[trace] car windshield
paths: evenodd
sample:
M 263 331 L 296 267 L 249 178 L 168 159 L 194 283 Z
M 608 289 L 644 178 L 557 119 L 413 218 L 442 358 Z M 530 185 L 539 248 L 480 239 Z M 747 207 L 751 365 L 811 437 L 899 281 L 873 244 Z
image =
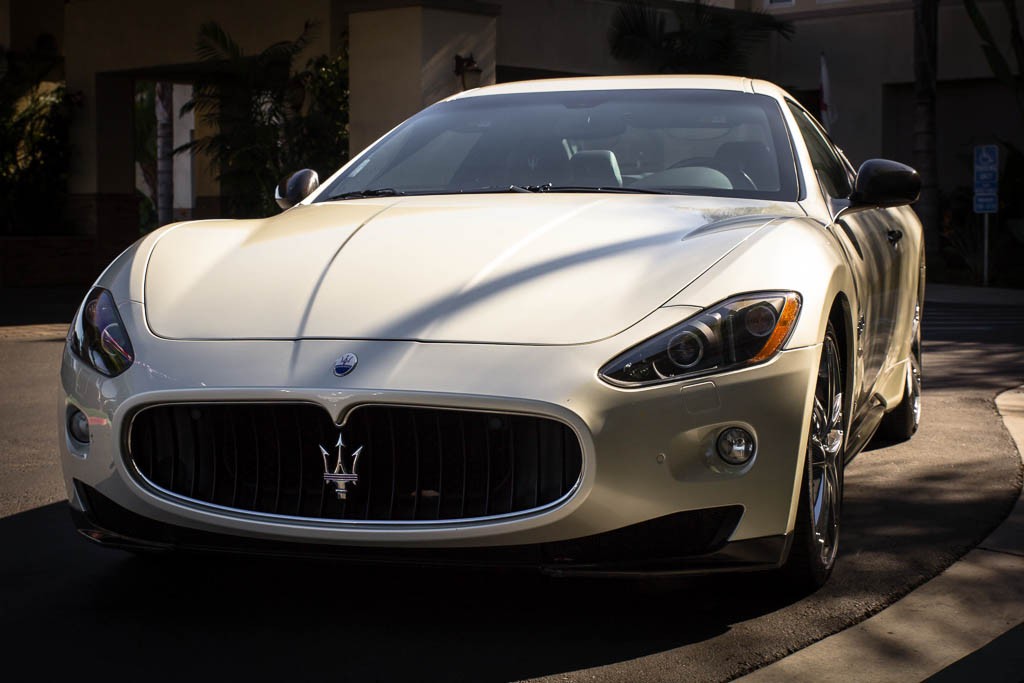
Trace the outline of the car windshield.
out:
M 353 162 L 316 197 L 318 202 L 373 196 L 531 191 L 665 193 L 796 201 L 797 183 L 792 154 L 779 106 L 770 96 L 738 92 L 683 89 L 571 91 L 472 96 L 435 104 L 405 122 Z

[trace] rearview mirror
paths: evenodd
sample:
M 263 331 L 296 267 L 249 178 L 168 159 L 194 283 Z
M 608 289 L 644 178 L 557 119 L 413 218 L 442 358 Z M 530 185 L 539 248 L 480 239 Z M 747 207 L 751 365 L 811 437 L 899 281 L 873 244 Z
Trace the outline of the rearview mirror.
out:
M 892 207 L 910 204 L 918 199 L 921 187 L 921 181 L 918 174 L 913 168 L 897 162 L 884 159 L 871 159 L 864 162 L 858 170 L 854 191 L 851 197 L 852 204 L 885 207 Z
M 292 207 L 300 202 L 317 188 L 319 184 L 319 180 L 317 172 L 311 169 L 301 169 L 279 183 L 275 190 L 275 200 L 279 207 L 284 210 Z

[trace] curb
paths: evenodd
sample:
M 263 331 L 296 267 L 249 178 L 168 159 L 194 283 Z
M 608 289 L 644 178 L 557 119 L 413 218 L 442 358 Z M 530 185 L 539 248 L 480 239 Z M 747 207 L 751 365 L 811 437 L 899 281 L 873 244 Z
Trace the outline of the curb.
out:
M 886 682 L 920 681 L 942 672 L 953 664 L 957 666 L 942 674 L 943 680 L 1019 681 L 1024 674 L 1019 647 L 998 646 L 992 641 L 1019 640 L 1024 619 L 1024 491 L 1009 515 L 988 537 L 949 568 L 872 617 L 738 679 L 744 683 L 780 683 L 805 679 L 811 671 L 819 682 L 856 680 Z M 1024 456 L 1024 386 L 1001 393 L 994 401 L 1023 460 Z M 992 643 L 996 657 L 970 657 Z M 1008 651 L 1015 654 L 999 660 Z

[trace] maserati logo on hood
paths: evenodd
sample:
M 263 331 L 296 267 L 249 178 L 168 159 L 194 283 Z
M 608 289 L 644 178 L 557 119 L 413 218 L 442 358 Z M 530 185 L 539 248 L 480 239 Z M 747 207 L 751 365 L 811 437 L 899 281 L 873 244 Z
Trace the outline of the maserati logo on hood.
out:
M 359 477 L 356 470 L 359 458 L 363 450 L 362 445 L 349 455 L 341 433 L 339 432 L 338 439 L 335 445 L 337 452 L 333 469 L 330 464 L 330 453 L 324 447 L 320 446 L 324 467 L 323 479 L 325 483 L 333 483 L 336 494 L 338 500 L 347 500 L 347 487 L 350 483 L 354 485 L 358 483 Z
M 337 359 L 334 363 L 334 374 L 339 377 L 345 376 L 353 371 L 358 362 L 357 356 L 353 353 L 346 353 Z

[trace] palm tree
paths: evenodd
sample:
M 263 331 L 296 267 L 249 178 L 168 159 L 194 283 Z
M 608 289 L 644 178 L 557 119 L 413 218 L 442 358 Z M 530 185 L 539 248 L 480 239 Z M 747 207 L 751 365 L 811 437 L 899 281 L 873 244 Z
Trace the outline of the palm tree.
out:
M 645 71 L 653 73 L 715 73 L 741 75 L 746 73 L 748 57 L 753 46 L 775 33 L 788 39 L 794 32 L 792 24 L 762 12 L 749 12 L 711 6 L 704 0 L 681 3 L 671 10 L 677 27 L 669 29 L 666 12 L 635 0 L 621 6 L 613 19 L 608 36 L 612 56 L 619 60 L 636 63 Z
M 180 147 L 178 151 L 189 149 L 208 154 L 217 172 L 227 214 L 238 217 L 268 215 L 276 210 L 270 190 L 291 169 L 285 166 L 285 150 L 290 142 L 287 135 L 291 121 L 300 116 L 305 96 L 302 80 L 293 73 L 293 62 L 309 45 L 314 35 L 314 25 L 307 21 L 297 39 L 275 43 L 251 58 L 215 21 L 201 25 L 196 47 L 197 54 L 206 68 L 204 76 L 195 85 L 192 99 L 182 107 L 182 114 L 194 109 L 217 132 Z
M 1003 0 L 1003 5 L 1010 36 L 1010 48 L 1017 64 L 1016 73 L 1011 66 L 1010 58 L 1001 51 L 987 22 L 980 10 L 976 0 L 964 0 L 964 6 L 981 41 L 981 47 L 992 72 L 996 79 L 1013 93 L 1017 106 L 1024 119 L 1024 38 L 1022 34 L 1020 17 L 1014 0 Z
M 63 229 L 65 224 L 66 187 L 71 156 L 68 136 L 76 96 L 69 94 L 63 85 L 52 89 L 45 84 L 59 60 L 52 52 L 38 50 L 20 53 L 10 53 L 0 45 L 0 234 L 29 234 Z

